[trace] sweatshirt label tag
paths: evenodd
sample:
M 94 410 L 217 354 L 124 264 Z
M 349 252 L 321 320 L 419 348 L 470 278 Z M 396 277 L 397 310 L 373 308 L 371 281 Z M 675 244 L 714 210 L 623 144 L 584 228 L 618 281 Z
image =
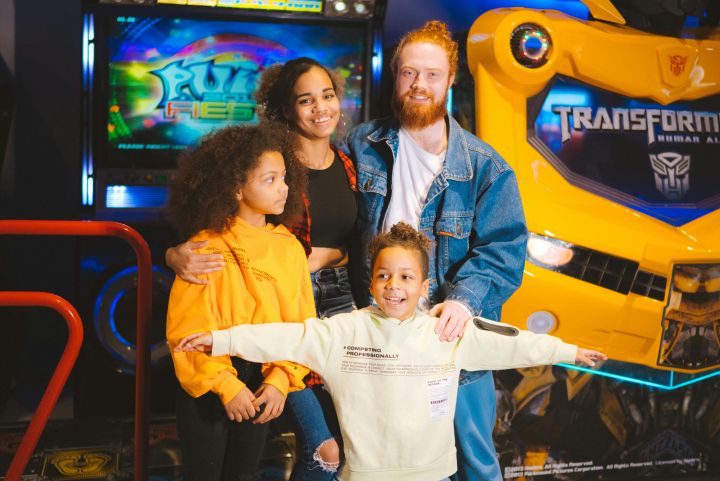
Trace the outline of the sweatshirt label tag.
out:
M 430 409 L 430 415 L 431 419 L 450 415 L 450 379 L 446 377 L 447 378 L 433 379 L 427 381 L 429 403 Z

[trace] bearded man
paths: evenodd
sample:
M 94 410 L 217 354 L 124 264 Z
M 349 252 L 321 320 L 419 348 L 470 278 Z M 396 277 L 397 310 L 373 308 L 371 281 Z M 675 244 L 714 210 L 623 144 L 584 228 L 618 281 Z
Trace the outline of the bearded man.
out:
M 446 111 L 446 99 L 457 69 L 458 47 L 443 22 L 431 21 L 419 29 L 408 33 L 400 42 L 391 61 L 395 82 L 393 108 L 395 116 L 361 124 L 347 136 L 346 147 L 357 166 L 357 186 L 361 199 L 358 216 L 360 247 L 354 260 L 357 266 L 354 287 L 359 307 L 370 303 L 368 243 L 380 232 L 387 232 L 397 221 L 404 221 L 421 230 L 434 242 L 435 248 L 431 251 L 429 303 L 434 305 L 430 313 L 440 316 L 435 331 L 443 341 L 453 341 L 464 332 L 467 321 L 475 314 L 499 321 L 502 305 L 521 284 L 527 238 L 527 231 L 514 172 L 490 146 L 462 128 Z M 463 372 L 457 399 L 455 426 L 458 451 L 458 480 L 501 481 L 502 477 L 492 439 L 495 411 L 495 391 L 491 372 Z

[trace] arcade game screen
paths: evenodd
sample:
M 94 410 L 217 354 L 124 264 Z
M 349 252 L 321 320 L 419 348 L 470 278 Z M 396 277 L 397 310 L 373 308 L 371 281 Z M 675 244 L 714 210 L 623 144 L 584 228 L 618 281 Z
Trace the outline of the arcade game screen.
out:
M 107 19 L 107 101 L 107 110 L 107 167 L 173 167 L 179 151 L 197 144 L 201 137 L 215 129 L 232 124 L 254 123 L 258 121 L 254 92 L 264 68 L 300 56 L 311 57 L 339 73 L 345 80 L 342 107 L 348 126 L 360 121 L 362 113 L 363 73 L 365 63 L 366 33 L 363 27 L 348 25 L 249 22 L 220 19 L 114 16 Z

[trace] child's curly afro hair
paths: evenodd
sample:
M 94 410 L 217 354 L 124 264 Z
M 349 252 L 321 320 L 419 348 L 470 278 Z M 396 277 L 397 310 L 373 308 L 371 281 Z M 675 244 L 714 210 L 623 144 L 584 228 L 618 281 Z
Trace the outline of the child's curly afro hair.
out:
M 381 250 L 392 247 L 401 247 L 408 250 L 418 251 L 421 256 L 423 280 L 428 277 L 429 263 L 429 250 L 432 246 L 432 242 L 425 235 L 406 223 L 399 222 L 392 226 L 391 231 L 379 235 L 371 241 L 369 248 L 369 252 L 371 259 L 371 270 L 374 266 L 377 258 Z
M 284 126 L 274 123 L 266 122 L 258 126 L 230 126 L 207 135 L 196 149 L 187 152 L 181 159 L 179 169 L 171 188 L 168 210 L 172 223 L 183 238 L 188 238 L 205 229 L 220 233 L 229 227 L 238 213 L 238 203 L 236 195 L 239 189 L 247 180 L 250 173 L 258 164 L 259 158 L 263 153 L 277 151 L 283 155 L 287 172 L 285 180 L 289 189 L 287 202 L 283 214 L 277 217 L 268 216 L 269 221 L 283 223 L 296 219 L 303 212 L 304 206 L 303 197 L 306 186 L 306 171 L 295 155 L 295 148 Z

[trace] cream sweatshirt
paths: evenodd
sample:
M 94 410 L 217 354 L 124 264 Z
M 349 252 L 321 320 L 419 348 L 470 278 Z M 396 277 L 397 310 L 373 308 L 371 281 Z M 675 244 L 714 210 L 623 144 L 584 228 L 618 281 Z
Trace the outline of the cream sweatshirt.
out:
M 508 325 L 475 318 L 475 327 L 468 326 L 463 338 L 453 343 L 441 342 L 433 329 L 437 319 L 417 311 L 413 318 L 403 321 L 386 317 L 377 308 L 372 307 L 324 319 L 310 318 L 303 324 L 292 323 L 237 326 L 213 332 L 212 356 L 235 355 L 254 362 L 289 360 L 305 365 L 323 376 L 336 408 L 343 438 L 346 464 L 340 477 L 341 481 L 437 481 L 454 473 L 456 469 L 453 423 L 459 374 L 459 370 L 503 369 L 575 361 L 577 348 L 551 336 L 534 334 Z

